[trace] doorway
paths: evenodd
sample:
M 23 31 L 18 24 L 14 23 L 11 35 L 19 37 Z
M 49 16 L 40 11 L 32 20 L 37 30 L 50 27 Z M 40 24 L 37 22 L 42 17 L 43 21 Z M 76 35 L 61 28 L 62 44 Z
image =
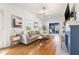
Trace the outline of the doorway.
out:
M 59 34 L 59 23 L 49 23 L 49 34 Z

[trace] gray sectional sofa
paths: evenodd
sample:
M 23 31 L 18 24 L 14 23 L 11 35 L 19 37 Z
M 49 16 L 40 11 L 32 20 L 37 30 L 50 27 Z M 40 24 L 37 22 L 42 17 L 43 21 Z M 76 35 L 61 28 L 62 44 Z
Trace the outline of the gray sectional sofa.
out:
M 21 36 L 22 36 L 21 44 L 22 43 L 27 44 L 31 43 L 36 40 L 37 40 L 37 37 L 40 36 L 40 32 L 38 31 L 28 31 L 30 32 L 23 31 Z

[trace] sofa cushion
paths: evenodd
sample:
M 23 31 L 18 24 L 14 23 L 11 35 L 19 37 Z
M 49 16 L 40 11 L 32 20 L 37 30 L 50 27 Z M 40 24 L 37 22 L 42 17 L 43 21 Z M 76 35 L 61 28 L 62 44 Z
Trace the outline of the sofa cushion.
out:
M 28 32 L 29 36 L 30 37 L 34 35 L 37 35 L 36 31 L 30 31 Z
M 36 31 L 32 31 L 32 35 L 36 35 L 37 34 Z
M 28 39 L 31 39 L 29 40 L 34 39 L 38 39 L 36 38 L 40 35 L 34 35 Z
M 32 32 L 30 32 L 32 31 L 28 32 L 29 37 L 33 36 L 32 35 Z

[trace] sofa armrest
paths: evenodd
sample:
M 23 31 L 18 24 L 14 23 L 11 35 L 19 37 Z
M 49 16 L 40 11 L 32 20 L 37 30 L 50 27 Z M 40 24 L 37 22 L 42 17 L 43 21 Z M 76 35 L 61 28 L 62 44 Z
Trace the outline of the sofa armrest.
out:
M 22 38 L 21 42 L 25 44 L 27 44 L 29 39 L 29 37 L 27 33 L 22 33 Z

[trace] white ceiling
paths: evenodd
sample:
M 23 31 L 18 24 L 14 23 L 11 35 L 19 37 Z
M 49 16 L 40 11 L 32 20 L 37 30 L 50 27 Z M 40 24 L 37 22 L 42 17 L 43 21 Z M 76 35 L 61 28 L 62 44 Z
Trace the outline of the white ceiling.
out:
M 43 11 L 42 10 L 42 7 L 46 7 L 46 10 L 49 12 L 46 12 L 48 17 L 48 15 L 52 15 L 54 17 L 59 17 L 63 15 L 65 11 L 67 3 L 12 3 L 8 5 L 16 6 L 20 8 L 24 9 L 29 12 L 35 15 L 39 14 L 39 12 Z M 39 16 L 41 18 L 40 14 Z
M 67 3 L 17 3 L 12 5 L 16 5 L 27 10 L 28 11 L 32 13 L 36 13 L 35 14 L 42 10 L 42 7 L 46 7 L 47 10 L 51 10 L 55 13 L 60 13 L 64 12 L 66 7 Z
M 47 14 L 46 18 L 49 18 L 49 16 L 52 17 L 50 16 L 55 17 L 61 17 L 63 14 L 64 16 L 64 14 L 66 7 L 67 3 L 21 3 L 17 4 L 13 4 L 19 6 L 21 8 L 25 9 L 29 12 L 35 15 L 40 16 L 38 17 L 42 19 L 43 18 L 42 15 L 37 15 L 42 11 L 42 7 L 46 7 Z

